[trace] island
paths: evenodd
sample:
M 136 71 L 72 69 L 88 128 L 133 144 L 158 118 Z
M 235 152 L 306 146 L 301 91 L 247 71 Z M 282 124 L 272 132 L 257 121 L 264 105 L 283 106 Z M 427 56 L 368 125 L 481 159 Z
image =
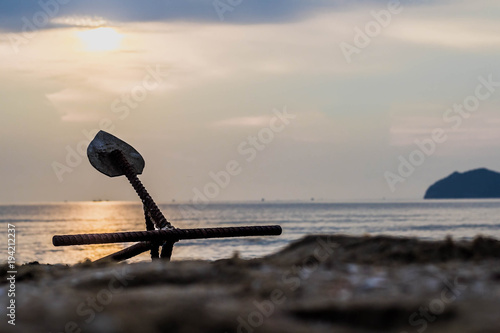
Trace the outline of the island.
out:
M 461 173 L 456 171 L 447 177 L 438 181 L 429 187 L 425 194 L 424 199 L 477 199 L 500 198 L 500 173 L 485 168 L 481 168 Z

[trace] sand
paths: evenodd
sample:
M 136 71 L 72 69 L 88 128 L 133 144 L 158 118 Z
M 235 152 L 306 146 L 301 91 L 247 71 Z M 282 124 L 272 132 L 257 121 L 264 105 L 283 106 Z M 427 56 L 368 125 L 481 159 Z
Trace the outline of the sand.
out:
M 58 332 L 90 332 L 94 333 L 135 332 L 308 332 L 500 332 L 500 241 L 479 237 L 471 241 L 423 241 L 410 238 L 329 236 L 306 236 L 278 253 L 263 258 L 244 260 L 235 255 L 229 259 L 214 261 L 164 261 L 94 265 L 88 262 L 73 266 L 32 263 L 17 267 L 16 296 L 16 326 L 9 325 L 6 306 L 2 307 L 1 332 Z M 0 298 L 3 305 L 9 302 L 6 264 L 0 268 L 1 281 Z

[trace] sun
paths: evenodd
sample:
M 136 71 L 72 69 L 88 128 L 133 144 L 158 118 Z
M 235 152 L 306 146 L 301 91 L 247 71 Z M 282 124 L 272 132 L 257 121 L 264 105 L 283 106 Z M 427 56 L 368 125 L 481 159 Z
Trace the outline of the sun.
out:
M 79 38 L 84 45 L 86 51 L 94 52 L 111 51 L 118 49 L 120 45 L 123 38 L 123 35 L 117 32 L 115 29 L 107 27 L 102 27 L 94 29 L 77 32 Z

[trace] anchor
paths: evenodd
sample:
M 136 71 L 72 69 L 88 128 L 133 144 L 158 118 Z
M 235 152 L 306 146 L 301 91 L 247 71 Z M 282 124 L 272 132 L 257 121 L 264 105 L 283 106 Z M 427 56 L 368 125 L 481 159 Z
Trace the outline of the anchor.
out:
M 67 235 L 53 235 L 53 246 L 60 246 L 130 242 L 139 242 L 131 246 L 100 259 L 94 262 L 111 261 L 119 261 L 129 259 L 146 251 L 150 251 L 152 260 L 161 259 L 170 260 L 174 244 L 180 240 L 191 239 L 235 237 L 280 235 L 283 229 L 278 225 L 187 229 L 179 229 L 174 227 L 165 217 L 138 177 L 144 170 L 145 162 L 140 153 L 129 144 L 104 131 L 99 131 L 88 147 L 87 154 L 91 165 L 100 172 L 110 177 L 125 176 L 128 180 L 142 201 L 145 218 L 146 231 L 138 231 L 115 233 Z

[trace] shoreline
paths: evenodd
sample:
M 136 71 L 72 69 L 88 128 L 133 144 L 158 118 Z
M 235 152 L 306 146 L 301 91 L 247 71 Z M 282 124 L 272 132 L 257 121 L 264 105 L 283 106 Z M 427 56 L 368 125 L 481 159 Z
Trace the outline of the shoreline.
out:
M 478 237 L 471 241 L 446 239 L 438 241 L 420 240 L 415 238 L 368 236 L 321 235 L 304 237 L 276 253 L 260 258 L 246 260 L 236 257 L 214 261 L 163 261 L 98 265 L 86 263 L 71 266 L 61 265 L 28 264 L 17 267 L 16 296 L 16 326 L 8 325 L 5 314 L 0 326 L 1 332 L 139 332 L 322 332 L 348 332 L 371 331 L 398 332 L 497 332 L 500 327 L 498 312 L 500 305 L 500 240 Z M 7 268 L 4 264 L 0 269 L 2 280 L 0 298 L 7 305 Z

